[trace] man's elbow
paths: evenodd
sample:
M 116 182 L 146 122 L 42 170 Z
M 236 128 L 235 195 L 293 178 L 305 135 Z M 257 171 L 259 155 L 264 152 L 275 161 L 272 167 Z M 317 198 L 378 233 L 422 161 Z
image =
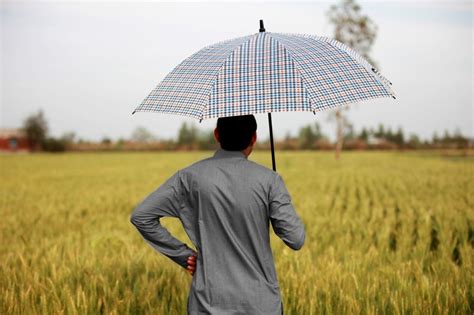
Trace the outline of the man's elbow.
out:
M 134 226 L 138 227 L 142 225 L 143 221 L 140 215 L 139 216 L 139 212 L 135 209 L 131 215 L 130 214 L 129 220 Z
M 137 217 L 133 214 L 131 214 L 129 219 L 130 223 L 134 225 L 135 226 L 137 226 L 138 220 L 137 222 Z
M 287 245 L 292 249 L 296 251 L 301 249 L 303 246 L 305 242 L 305 231 L 303 230 L 299 233 L 298 237 L 289 242 L 286 242 Z
M 302 235 L 298 241 L 299 242 L 296 242 L 294 247 L 293 248 L 295 251 L 300 250 L 303 246 L 305 242 L 305 232 L 303 231 Z

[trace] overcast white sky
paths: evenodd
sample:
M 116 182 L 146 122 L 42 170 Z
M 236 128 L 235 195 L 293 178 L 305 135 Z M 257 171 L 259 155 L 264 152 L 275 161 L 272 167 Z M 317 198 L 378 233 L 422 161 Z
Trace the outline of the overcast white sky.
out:
M 258 21 L 263 18 L 267 32 L 306 33 L 332 37 L 332 28 L 324 14 L 335 1 L 303 2 L 208 2 L 176 3 L 138 2 L 35 2 L 1 1 L 0 5 L 1 31 L 1 100 L 0 127 L 20 127 L 25 117 L 42 108 L 49 123 L 51 136 L 59 136 L 71 130 L 84 139 L 99 140 L 106 136 L 112 138 L 129 137 L 137 126 L 144 126 L 160 138 L 174 137 L 182 121 L 194 122 L 203 130 L 213 128 L 215 119 L 198 122 L 192 118 L 146 112 L 131 113 L 167 73 L 184 59 L 196 51 L 215 42 L 258 32 Z M 371 55 L 378 62 L 380 72 L 392 82 L 398 99 L 376 99 L 352 105 L 348 115 L 357 132 L 364 126 L 375 128 L 380 122 L 395 129 L 401 126 L 407 134 L 416 133 L 424 139 L 432 136 L 433 132 L 453 131 L 458 127 L 464 135 L 473 136 L 473 9 L 471 1 L 359 1 L 364 12 L 368 14 L 378 26 L 378 35 Z M 327 120 L 328 113 L 295 112 L 273 114 L 275 136 L 280 139 L 288 132 L 295 134 L 300 126 L 317 121 L 321 123 L 323 131 L 333 139 L 335 126 Z M 260 139 L 268 136 L 266 115 L 257 115 Z

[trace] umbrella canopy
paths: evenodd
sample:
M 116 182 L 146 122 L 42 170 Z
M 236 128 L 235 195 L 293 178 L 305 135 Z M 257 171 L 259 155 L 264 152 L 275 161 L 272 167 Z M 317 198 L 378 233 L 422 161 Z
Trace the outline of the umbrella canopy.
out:
M 224 41 L 205 47 L 184 60 L 165 77 L 133 112 L 148 111 L 183 115 L 200 119 L 264 113 L 269 113 L 269 120 L 271 124 L 271 112 L 302 111 L 319 111 L 363 100 L 381 97 L 395 97 L 391 87 L 391 83 L 360 55 L 349 47 L 331 38 L 302 34 L 290 34 L 266 32 L 260 19 L 260 31 L 254 34 Z M 271 125 L 270 130 L 273 157 L 273 140 Z

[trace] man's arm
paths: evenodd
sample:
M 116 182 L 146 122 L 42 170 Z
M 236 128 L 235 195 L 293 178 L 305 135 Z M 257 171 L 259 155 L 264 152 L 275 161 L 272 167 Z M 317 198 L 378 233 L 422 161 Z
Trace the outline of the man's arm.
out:
M 167 229 L 162 226 L 159 221 L 161 217 L 179 217 L 179 211 L 182 198 L 181 193 L 181 185 L 178 171 L 161 186 L 142 201 L 134 210 L 130 217 L 130 222 L 136 227 L 143 237 L 153 248 L 171 259 L 182 267 L 187 268 L 187 258 L 192 255 L 196 255 L 196 252 L 170 234 Z
M 295 250 L 299 250 L 303 246 L 305 239 L 305 230 L 304 225 L 297 215 L 291 202 L 291 198 L 285 185 L 280 175 L 277 174 L 274 178 L 270 190 L 270 196 L 269 204 L 270 220 L 276 234 L 284 241 L 286 245 Z

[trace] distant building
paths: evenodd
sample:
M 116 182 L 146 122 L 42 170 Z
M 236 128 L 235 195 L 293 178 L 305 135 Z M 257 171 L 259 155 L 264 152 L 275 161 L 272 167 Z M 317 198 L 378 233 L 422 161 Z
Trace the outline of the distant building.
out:
M 0 152 L 26 152 L 31 150 L 31 148 L 26 135 L 23 130 L 19 129 L 9 128 L 0 128 Z
M 396 149 L 397 147 L 397 145 L 395 143 L 391 142 L 384 138 L 381 138 L 370 135 L 367 140 L 367 144 L 368 144 L 370 148 L 375 149 Z
M 369 135 L 367 140 L 367 144 L 372 145 L 379 145 L 384 143 L 385 141 L 385 139 L 376 137 L 372 135 Z

